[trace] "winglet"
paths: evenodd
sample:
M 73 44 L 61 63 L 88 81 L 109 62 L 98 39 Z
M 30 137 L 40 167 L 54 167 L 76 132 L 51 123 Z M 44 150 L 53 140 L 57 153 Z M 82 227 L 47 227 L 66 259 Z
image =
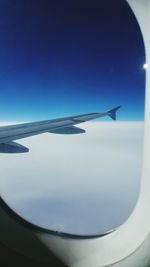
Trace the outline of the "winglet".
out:
M 119 110 L 121 106 L 119 106 L 115 108 L 111 110 L 110 110 L 107 112 L 108 114 L 112 119 L 112 120 L 116 120 L 116 113 L 118 110 L 118 108 Z

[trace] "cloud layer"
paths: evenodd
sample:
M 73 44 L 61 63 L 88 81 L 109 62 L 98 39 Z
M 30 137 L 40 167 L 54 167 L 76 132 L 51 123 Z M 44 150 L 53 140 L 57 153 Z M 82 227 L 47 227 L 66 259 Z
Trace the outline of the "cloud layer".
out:
M 70 136 L 50 134 L 49 133 L 25 139 L 19 140 L 20 143 L 30 148 L 30 152 L 26 154 L 13 155 L 7 154 L 0 154 L 0 159 L 1 165 L 0 172 L 1 194 L 7 204 L 26 220 L 45 228 L 78 234 L 98 234 L 117 227 L 125 221 L 132 211 L 136 203 L 140 186 L 142 159 L 143 135 L 143 122 L 95 122 L 93 123 L 85 123 L 81 126 L 88 131 L 85 134 Z

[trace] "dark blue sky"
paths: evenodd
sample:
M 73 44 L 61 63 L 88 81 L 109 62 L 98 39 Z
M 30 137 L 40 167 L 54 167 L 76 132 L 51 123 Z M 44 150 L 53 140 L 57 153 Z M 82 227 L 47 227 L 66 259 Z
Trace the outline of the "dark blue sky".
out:
M 136 20 L 133 14 L 125 0 L 93 0 L 89 1 L 85 0 L 40 0 L 2 0 L 0 5 L 0 107 L 1 121 L 21 121 L 53 118 L 67 115 L 71 115 L 101 111 L 106 111 L 118 105 L 123 105 L 118 115 L 118 120 L 143 120 L 145 75 L 142 65 L 145 61 L 145 55 L 142 37 Z

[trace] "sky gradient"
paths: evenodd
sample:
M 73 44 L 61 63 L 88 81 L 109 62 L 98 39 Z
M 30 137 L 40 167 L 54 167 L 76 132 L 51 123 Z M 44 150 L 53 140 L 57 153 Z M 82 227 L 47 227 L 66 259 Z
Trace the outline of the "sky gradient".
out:
M 142 68 L 145 61 L 145 55 L 143 42 L 140 30 L 136 20 L 132 12 L 127 4 L 124 0 L 96 0 L 90 1 L 80 0 L 57 0 L 53 1 L 25 0 L 3 0 L 0 4 L 0 86 L 1 90 L 0 105 L 1 121 L 22 121 L 48 119 L 57 117 L 109 110 L 115 106 L 122 105 L 122 109 L 118 113 L 118 120 L 128 121 L 129 120 L 134 121 L 143 120 L 144 108 L 144 100 L 145 74 Z M 106 118 L 103 120 L 110 120 Z

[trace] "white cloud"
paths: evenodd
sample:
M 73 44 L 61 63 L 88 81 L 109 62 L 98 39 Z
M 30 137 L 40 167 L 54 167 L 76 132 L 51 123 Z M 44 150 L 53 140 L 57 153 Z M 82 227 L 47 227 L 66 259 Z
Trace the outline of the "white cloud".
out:
M 1 186 L 1 193 L 5 201 L 22 216 L 28 220 L 43 227 L 55 230 L 60 224 L 63 231 L 67 231 L 82 234 L 100 233 L 111 229 L 121 224 L 130 214 L 135 204 L 138 195 L 141 172 L 142 158 L 143 132 L 143 122 L 94 122 L 90 123 L 85 123 L 79 126 L 87 130 L 86 134 L 76 135 L 70 136 L 66 135 L 46 134 L 20 140 L 18 142 L 30 148 L 30 152 L 26 154 L 0 154 L 1 168 L 0 167 Z

